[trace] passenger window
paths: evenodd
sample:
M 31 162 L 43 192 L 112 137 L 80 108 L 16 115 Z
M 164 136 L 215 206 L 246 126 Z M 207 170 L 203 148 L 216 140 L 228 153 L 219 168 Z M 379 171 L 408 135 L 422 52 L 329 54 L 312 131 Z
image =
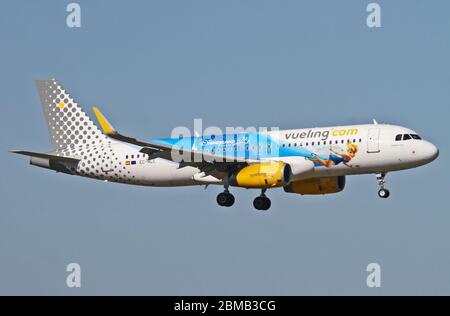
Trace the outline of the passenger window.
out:
M 404 134 L 403 136 L 403 140 L 410 140 L 411 138 L 412 137 L 408 134 Z
M 396 134 L 395 141 L 401 141 L 402 139 L 402 134 L 398 134 L 397 136 Z
M 134 159 L 134 155 L 131 155 L 131 158 Z
M 128 157 L 130 156 L 126 155 L 126 159 L 128 159 Z

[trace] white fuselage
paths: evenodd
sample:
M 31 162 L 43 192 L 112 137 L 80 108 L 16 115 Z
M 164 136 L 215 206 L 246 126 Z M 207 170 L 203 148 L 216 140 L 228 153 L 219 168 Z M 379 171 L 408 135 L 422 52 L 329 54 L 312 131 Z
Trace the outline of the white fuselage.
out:
M 261 160 L 283 161 L 290 158 L 290 152 L 294 152 L 300 148 L 318 155 L 322 160 L 316 163 L 312 177 L 336 176 L 372 173 L 383 173 L 417 167 L 428 163 L 436 158 L 438 154 L 438 149 L 428 141 L 413 138 L 396 140 L 397 135 L 416 135 L 415 131 L 395 125 L 371 124 L 320 128 L 302 129 L 267 132 L 268 136 L 279 142 L 279 155 L 267 157 L 261 156 Z M 214 184 L 222 184 L 220 177 L 211 179 L 209 182 L 204 180 L 200 181 L 196 179 L 201 170 L 192 166 L 186 166 L 179 169 L 179 164 L 169 160 L 158 158 L 149 161 L 146 155 L 140 152 L 139 147 L 112 140 L 107 144 L 77 153 L 81 160 L 74 174 L 104 180 L 137 185 L 154 186 L 176 186 Z M 329 152 L 346 151 L 346 146 L 351 143 L 357 149 L 357 153 L 352 152 L 343 154 L 337 157 Z M 257 143 L 248 145 L 264 151 L 263 145 Z

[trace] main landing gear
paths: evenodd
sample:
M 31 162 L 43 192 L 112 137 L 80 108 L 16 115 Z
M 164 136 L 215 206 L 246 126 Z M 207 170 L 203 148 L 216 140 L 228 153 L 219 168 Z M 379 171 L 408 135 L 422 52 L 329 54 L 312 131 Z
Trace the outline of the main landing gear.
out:
M 231 207 L 234 204 L 235 200 L 234 196 L 227 190 L 229 189 L 225 189 L 225 191 L 217 195 L 217 203 L 221 206 L 227 207 Z
M 255 209 L 265 211 L 269 209 L 271 205 L 271 201 L 270 200 L 265 194 L 266 189 L 262 189 L 262 191 L 261 195 L 255 198 L 253 204 L 255 208 Z
M 224 180 L 224 192 L 218 194 L 217 199 L 216 199 L 218 204 L 221 206 L 227 207 L 231 207 L 234 204 L 235 200 L 234 196 L 230 193 L 228 189 L 229 187 L 229 177 L 226 177 Z
M 384 173 L 378 173 L 380 174 L 376 174 L 377 179 L 379 188 L 378 195 L 381 198 L 388 198 L 390 194 L 389 190 L 388 190 L 384 188 L 385 182 L 384 177 L 385 179 L 386 174 Z
M 216 198 L 217 202 L 220 206 L 226 207 L 230 207 L 234 204 L 235 200 L 234 196 L 229 192 L 228 187 L 229 189 L 228 179 L 225 180 L 224 188 L 224 192 L 219 193 Z M 265 211 L 269 209 L 271 205 L 271 202 L 269 198 L 265 196 L 266 189 L 262 189 L 261 195 L 255 198 L 253 204 L 256 209 L 259 210 Z
M 271 204 L 271 202 L 269 198 L 265 196 L 264 191 L 266 190 L 263 190 L 262 194 L 254 199 L 253 204 L 255 208 L 255 209 L 259 210 L 266 211 L 270 208 Z M 217 203 L 221 206 L 226 207 L 230 207 L 234 204 L 235 200 L 234 196 L 226 189 L 225 190 L 225 191 L 221 193 L 218 194 L 217 199 Z

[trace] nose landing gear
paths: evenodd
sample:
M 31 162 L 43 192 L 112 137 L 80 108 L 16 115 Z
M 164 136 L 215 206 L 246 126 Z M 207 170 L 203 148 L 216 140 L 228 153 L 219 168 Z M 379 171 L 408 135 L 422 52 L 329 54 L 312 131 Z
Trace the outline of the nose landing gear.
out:
M 255 198 L 253 204 L 255 208 L 255 209 L 265 211 L 269 209 L 271 205 L 271 201 L 270 200 L 265 194 L 266 189 L 263 189 L 261 195 Z
M 385 183 L 385 179 L 384 179 L 386 175 L 385 173 L 378 173 L 380 174 L 376 174 L 377 179 L 379 188 L 378 195 L 381 198 L 388 198 L 390 194 L 389 190 L 385 189 L 384 187 Z
M 378 196 L 381 198 L 388 198 L 390 194 L 389 190 L 385 189 L 380 189 L 378 192 Z

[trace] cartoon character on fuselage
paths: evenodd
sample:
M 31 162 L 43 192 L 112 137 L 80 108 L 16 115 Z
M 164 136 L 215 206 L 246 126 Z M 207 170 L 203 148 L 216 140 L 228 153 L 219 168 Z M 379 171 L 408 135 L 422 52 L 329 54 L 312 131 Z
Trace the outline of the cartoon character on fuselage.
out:
M 358 146 L 353 143 L 347 143 L 347 153 L 342 153 L 338 151 L 334 150 L 331 145 L 329 149 L 330 153 L 328 159 L 323 159 L 318 155 L 313 153 L 312 158 L 308 158 L 314 162 L 316 166 L 321 165 L 325 166 L 325 167 L 329 168 L 334 165 L 337 165 L 341 163 L 349 167 L 353 167 L 349 163 L 356 155 L 358 151 Z

